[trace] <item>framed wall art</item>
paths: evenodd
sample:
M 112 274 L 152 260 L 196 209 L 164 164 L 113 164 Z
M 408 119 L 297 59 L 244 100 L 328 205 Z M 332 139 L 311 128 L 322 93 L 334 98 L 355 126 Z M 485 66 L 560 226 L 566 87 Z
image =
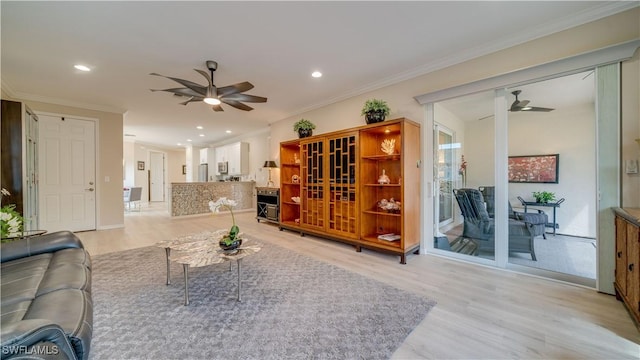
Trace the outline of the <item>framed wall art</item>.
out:
M 140 170 L 145 170 L 145 162 L 143 161 L 138 161 L 137 164 L 137 169 Z
M 558 183 L 559 161 L 559 154 L 551 154 L 547 155 L 537 155 L 515 156 L 509 156 L 508 161 L 508 179 L 510 183 Z

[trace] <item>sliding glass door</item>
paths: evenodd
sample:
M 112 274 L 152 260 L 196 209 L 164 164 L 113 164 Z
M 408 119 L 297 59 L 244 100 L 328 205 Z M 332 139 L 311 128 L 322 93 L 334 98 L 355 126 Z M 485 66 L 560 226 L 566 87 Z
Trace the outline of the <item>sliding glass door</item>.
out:
M 434 238 L 434 248 L 446 251 L 455 257 L 472 257 L 481 261 L 493 262 L 495 258 L 495 245 L 493 217 L 493 199 L 483 197 L 483 191 L 494 183 L 494 146 L 493 91 L 481 93 L 436 103 L 434 105 L 433 116 L 435 125 L 433 134 L 434 152 L 434 186 L 437 195 L 434 199 L 434 228 L 437 229 Z
M 594 69 L 582 72 L 510 88 L 506 91 L 510 104 L 508 115 L 508 198 L 514 210 L 509 216 L 523 222 L 527 225 L 517 229 L 518 223 L 514 222 L 510 225 L 508 264 L 526 267 L 523 271 L 594 286 L 596 277 L 596 143 L 595 74 Z

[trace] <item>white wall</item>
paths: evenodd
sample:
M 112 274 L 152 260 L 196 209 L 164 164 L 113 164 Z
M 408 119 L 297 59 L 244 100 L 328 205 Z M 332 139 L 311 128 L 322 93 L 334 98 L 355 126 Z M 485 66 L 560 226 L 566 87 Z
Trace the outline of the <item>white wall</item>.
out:
M 635 160 L 640 162 L 640 143 L 635 141 L 640 138 L 640 102 L 637 100 L 640 99 L 640 51 L 639 49 L 631 60 L 622 63 L 622 69 L 621 84 L 622 92 L 621 96 L 622 118 L 621 159 L 623 163 L 627 160 Z M 621 177 L 622 181 L 622 199 L 621 203 L 623 207 L 640 207 L 640 174 L 626 174 L 623 165 L 622 167 Z
M 173 182 L 186 182 L 186 174 L 182 174 L 182 169 L 183 165 L 186 165 L 186 152 L 183 148 L 179 150 L 165 150 L 167 157 L 167 167 L 166 171 L 168 178 L 168 185 Z
M 224 141 L 212 144 L 211 147 L 217 147 L 233 143 L 241 142 L 245 142 L 249 144 L 249 173 L 241 177 L 241 181 L 256 181 L 256 186 L 265 186 L 268 179 L 268 170 L 261 168 L 266 160 L 276 160 L 279 149 L 279 143 L 271 144 L 271 138 L 269 134 L 269 127 L 258 131 L 237 136 Z M 279 173 L 279 168 L 272 170 L 272 178 Z
M 130 187 L 135 186 L 135 171 L 134 169 L 136 165 L 134 161 L 135 157 L 134 151 L 135 147 L 135 142 L 124 142 L 123 147 L 123 156 L 124 170 L 123 187 Z
M 509 199 L 515 207 L 519 202 L 516 196 L 533 200 L 532 191 L 547 191 L 554 192 L 557 199 L 565 197 L 565 201 L 557 211 L 557 221 L 560 226 L 558 233 L 596 238 L 596 182 L 595 109 L 593 103 L 585 106 L 569 109 L 558 109 L 549 113 L 520 113 L 509 116 L 509 155 L 559 154 L 559 167 L 558 184 L 533 184 L 509 183 Z M 551 211 L 547 211 L 551 220 Z
M 527 200 L 533 200 L 532 191 L 547 191 L 554 192 L 557 198 L 565 198 L 565 202 L 557 210 L 557 222 L 561 225 L 557 233 L 596 238 L 596 215 L 595 120 L 595 110 L 593 104 L 572 108 L 558 109 L 549 113 L 509 113 L 509 156 L 528 155 L 559 154 L 559 184 L 509 183 L 509 200 L 514 207 L 521 207 L 517 195 Z M 470 134 L 463 145 L 465 157 L 468 162 L 467 179 L 467 186 L 475 188 L 494 184 L 494 125 L 493 118 L 467 122 L 466 134 Z M 541 208 L 548 213 L 550 222 L 552 218 L 552 209 Z

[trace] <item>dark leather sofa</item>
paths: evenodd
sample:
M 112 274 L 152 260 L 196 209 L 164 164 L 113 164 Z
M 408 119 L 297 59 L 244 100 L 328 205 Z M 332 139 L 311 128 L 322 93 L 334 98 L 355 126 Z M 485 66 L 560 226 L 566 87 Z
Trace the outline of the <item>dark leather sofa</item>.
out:
M 93 310 L 91 292 L 91 261 L 89 253 L 85 250 L 80 240 L 72 232 L 62 231 L 1 244 L 1 344 L 0 355 L 2 359 L 22 358 L 65 359 L 87 359 L 89 354 L 93 323 Z

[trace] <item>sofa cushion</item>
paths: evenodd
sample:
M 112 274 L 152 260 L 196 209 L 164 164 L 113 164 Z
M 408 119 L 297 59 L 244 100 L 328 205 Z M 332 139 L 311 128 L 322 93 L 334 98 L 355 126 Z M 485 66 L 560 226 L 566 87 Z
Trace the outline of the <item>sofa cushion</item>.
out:
M 46 294 L 50 292 L 65 289 L 78 289 L 90 292 L 90 275 L 89 271 L 85 266 L 78 264 L 63 264 L 47 270 L 39 285 L 36 297 Z
M 2 263 L 1 284 L 1 299 L 3 307 L 18 302 L 32 300 L 35 298 L 39 286 L 47 270 L 51 258 L 51 254 L 44 254 L 36 256 L 17 260 L 6 263 Z
M 27 300 L 23 301 L 19 301 L 9 304 L 5 304 L 5 301 L 2 302 L 1 313 L 0 327 L 4 327 L 5 324 L 14 323 L 19 321 L 23 319 L 31 303 L 31 300 Z

